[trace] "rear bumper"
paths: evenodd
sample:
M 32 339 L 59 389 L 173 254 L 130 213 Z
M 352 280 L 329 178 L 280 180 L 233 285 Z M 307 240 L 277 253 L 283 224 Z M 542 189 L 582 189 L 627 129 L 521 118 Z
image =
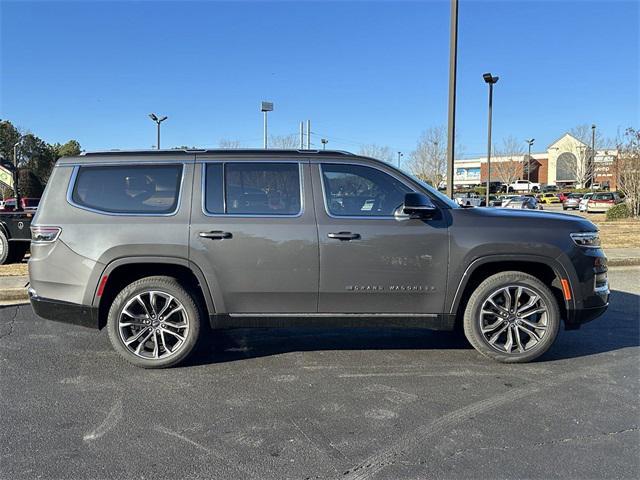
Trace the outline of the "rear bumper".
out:
M 35 314 L 44 319 L 73 324 L 98 329 L 99 327 L 97 308 L 89 306 L 38 297 L 31 288 L 29 291 L 30 302 Z

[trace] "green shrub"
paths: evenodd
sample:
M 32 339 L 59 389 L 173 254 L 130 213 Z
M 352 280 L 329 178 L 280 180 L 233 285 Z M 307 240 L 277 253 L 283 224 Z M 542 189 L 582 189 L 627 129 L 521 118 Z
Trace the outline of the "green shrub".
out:
M 606 214 L 606 221 L 624 219 L 630 217 L 630 212 L 628 207 L 626 203 L 621 203 L 616 205 L 608 210 Z

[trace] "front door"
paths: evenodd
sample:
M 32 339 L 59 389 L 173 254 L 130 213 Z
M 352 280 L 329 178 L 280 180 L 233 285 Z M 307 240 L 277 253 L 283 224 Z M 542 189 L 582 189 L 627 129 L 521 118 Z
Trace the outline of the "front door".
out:
M 363 163 L 326 163 L 312 163 L 320 253 L 319 313 L 399 313 L 436 314 L 443 311 L 447 275 L 449 247 L 447 222 L 441 210 L 430 220 L 411 219 L 400 213 L 405 193 L 415 190 L 392 169 L 369 166 Z
M 203 271 L 212 294 L 217 313 L 313 313 L 317 312 L 318 286 L 318 243 L 308 162 L 289 159 L 284 160 L 275 158 L 271 161 L 253 161 L 248 158 L 235 157 L 222 160 L 218 158 L 201 156 L 196 166 L 190 235 L 190 260 Z

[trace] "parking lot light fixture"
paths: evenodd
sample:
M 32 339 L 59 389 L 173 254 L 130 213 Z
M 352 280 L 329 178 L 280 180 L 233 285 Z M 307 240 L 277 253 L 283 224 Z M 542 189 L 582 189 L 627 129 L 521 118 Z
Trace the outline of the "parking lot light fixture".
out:
M 263 112 L 263 143 L 264 149 L 268 149 L 268 134 L 267 113 L 273 110 L 273 102 L 261 101 L 261 112 Z
M 534 138 L 525 140 L 528 145 L 527 167 L 527 179 L 529 183 L 528 184 L 528 193 L 530 190 L 530 170 L 531 166 L 530 162 L 531 158 L 531 148 L 534 143 L 535 139 Z
M 168 118 L 167 116 L 158 117 L 155 113 L 150 113 L 149 116 L 157 125 L 157 144 L 156 146 L 159 151 L 160 148 L 160 124 Z
M 485 204 L 488 208 L 489 202 L 491 174 L 491 144 L 492 122 L 492 111 L 493 89 L 493 85 L 500 79 L 496 75 L 495 77 L 490 73 L 486 73 L 482 75 L 484 80 L 489 86 L 488 115 L 488 142 L 487 165 L 486 195 Z

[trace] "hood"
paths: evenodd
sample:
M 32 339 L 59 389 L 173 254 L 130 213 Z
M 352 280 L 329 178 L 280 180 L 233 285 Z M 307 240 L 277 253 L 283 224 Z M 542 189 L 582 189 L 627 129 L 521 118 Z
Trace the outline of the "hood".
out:
M 592 222 L 579 216 L 569 214 L 552 212 L 541 210 L 530 210 L 475 207 L 469 208 L 457 209 L 462 215 L 486 219 L 489 223 L 501 222 L 503 221 L 512 223 L 516 226 L 525 226 L 529 228 L 535 227 L 546 228 L 567 228 L 577 232 L 588 232 L 599 230 Z

